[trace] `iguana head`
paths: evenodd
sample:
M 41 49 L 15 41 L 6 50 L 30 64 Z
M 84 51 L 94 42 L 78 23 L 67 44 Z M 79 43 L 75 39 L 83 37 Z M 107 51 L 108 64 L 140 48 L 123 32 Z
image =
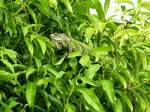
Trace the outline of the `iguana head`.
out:
M 59 48 L 59 50 L 63 48 L 68 47 L 68 44 L 70 40 L 69 37 L 68 38 L 65 34 L 55 33 L 53 34 L 50 35 L 50 36 L 52 40 L 52 41 L 56 46 L 58 50 Z

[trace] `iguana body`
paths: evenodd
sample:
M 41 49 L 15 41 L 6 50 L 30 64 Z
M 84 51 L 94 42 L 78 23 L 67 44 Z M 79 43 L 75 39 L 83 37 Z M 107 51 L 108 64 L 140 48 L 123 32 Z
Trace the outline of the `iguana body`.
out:
M 53 42 L 56 46 L 56 48 L 60 50 L 64 48 L 68 48 L 68 51 L 71 52 L 76 51 L 80 51 L 82 53 L 90 53 L 92 49 L 90 49 L 92 48 L 84 43 L 72 38 L 73 37 L 69 37 L 64 34 L 56 33 L 52 34 L 49 36 L 51 37 Z

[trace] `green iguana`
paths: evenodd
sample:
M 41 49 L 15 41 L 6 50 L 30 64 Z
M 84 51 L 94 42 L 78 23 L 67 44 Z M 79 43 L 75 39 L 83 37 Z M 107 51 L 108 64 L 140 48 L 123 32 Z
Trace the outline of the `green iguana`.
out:
M 86 44 L 75 39 L 71 37 L 66 36 L 68 35 L 57 33 L 53 33 L 55 34 L 51 34 L 50 36 L 52 40 L 52 41 L 55 45 L 58 50 L 60 50 L 64 48 L 67 48 L 68 50 L 68 52 L 79 51 L 83 54 L 89 54 L 92 50 L 92 48 Z

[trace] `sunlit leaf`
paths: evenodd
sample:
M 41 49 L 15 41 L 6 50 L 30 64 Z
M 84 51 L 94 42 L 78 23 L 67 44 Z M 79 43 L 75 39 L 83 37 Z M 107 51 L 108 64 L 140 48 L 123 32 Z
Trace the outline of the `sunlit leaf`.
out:
M 4 81 L 11 80 L 14 78 L 14 74 L 12 74 L 6 71 L 0 70 L 0 81 Z
M 115 72 L 112 72 L 113 77 L 121 82 L 125 89 L 127 87 L 127 83 L 125 79 L 124 80 L 124 76 L 123 78 L 119 73 Z
M 35 98 L 36 94 L 37 86 L 36 88 L 36 83 L 32 82 L 28 82 L 27 84 L 26 93 L 26 97 L 29 107 L 33 107 L 34 105 Z
M 45 54 L 47 47 L 46 48 L 46 43 L 42 40 L 38 38 L 35 40 L 37 40 L 41 48 L 43 56 Z
M 50 7 L 54 8 L 56 11 L 57 7 L 57 0 L 49 0 L 49 3 Z
M 101 104 L 98 98 L 92 90 L 84 88 L 80 88 L 78 89 L 81 94 L 83 95 L 84 99 L 89 105 L 93 107 L 96 112 L 105 112 L 102 105 Z
M 83 66 L 89 66 L 89 65 L 91 61 L 90 62 L 90 57 L 87 55 L 83 55 L 80 60 L 79 63 Z
M 143 1 L 141 4 L 142 7 L 148 10 L 150 10 L 150 1 L 146 0 L 147 1 Z
M 12 73 L 16 73 L 15 72 L 13 65 L 7 60 L 3 59 L 2 62 L 9 68 Z
M 67 104 L 67 112 L 76 112 L 76 107 L 75 106 L 71 104 Z
M 131 112 L 133 112 L 133 106 L 130 99 L 129 98 L 125 93 L 118 91 L 116 91 L 118 95 L 119 93 L 120 96 L 129 108 Z
M 105 13 L 108 11 L 110 3 L 110 0 L 105 0 L 104 9 Z
M 29 76 L 35 72 L 36 70 L 37 69 L 31 67 L 27 69 L 26 74 L 26 80 L 28 80 Z
M 102 87 L 109 99 L 112 104 L 116 104 L 116 99 L 115 92 L 113 87 L 113 83 L 109 80 L 102 80 Z
M 90 65 L 86 72 L 85 76 L 89 78 L 89 79 L 93 79 L 96 73 L 100 68 L 100 65 L 98 64 L 93 64 L 95 65 Z
M 64 4 L 67 8 L 69 11 L 69 12 L 73 13 L 73 10 L 71 4 L 69 0 L 60 0 L 63 4 L 64 2 Z
M 29 38 L 25 38 L 25 41 L 29 51 L 31 55 L 32 57 L 34 52 L 34 48 L 33 44 Z

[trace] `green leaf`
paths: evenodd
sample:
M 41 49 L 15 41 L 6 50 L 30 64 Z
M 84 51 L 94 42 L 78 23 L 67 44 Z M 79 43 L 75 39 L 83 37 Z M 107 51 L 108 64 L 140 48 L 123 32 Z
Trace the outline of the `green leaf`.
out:
M 123 99 L 123 103 L 124 101 L 129 108 L 131 112 L 133 112 L 133 106 L 131 101 L 128 96 L 124 93 L 117 90 L 116 89 L 116 93 Z
M 127 83 L 123 76 L 122 76 L 118 73 L 114 71 L 113 73 L 112 71 L 112 76 L 116 79 L 120 81 L 124 88 L 127 88 Z
M 47 91 L 42 91 L 42 96 L 43 96 L 47 106 L 48 111 L 51 105 L 51 100 L 50 102 L 49 97 L 47 93 L 45 92 Z
M 8 60 L 4 59 L 0 60 L 9 68 L 12 73 L 15 73 L 14 67 L 13 66 Z
M 150 10 L 150 1 L 146 0 L 148 1 L 143 1 L 141 4 L 142 7 L 148 10 Z
M 116 105 L 116 99 L 115 92 L 113 86 L 113 84 L 111 80 L 102 80 L 102 87 L 109 99 L 109 100 L 111 103 Z
M 15 75 L 10 73 L 6 71 L 0 70 L 0 81 L 5 81 L 12 80 L 15 76 Z
M 64 4 L 67 8 L 69 12 L 73 13 L 72 7 L 70 1 L 68 0 L 60 0 L 63 4 L 64 2 Z
M 35 24 L 37 23 L 37 19 L 36 15 L 32 9 L 28 7 L 29 12 L 33 19 Z
M 116 0 L 116 2 L 121 3 L 127 3 L 133 5 L 135 4 L 130 0 Z
M 100 0 L 92 0 L 92 2 L 98 14 L 99 19 L 103 21 L 105 20 L 105 14 L 103 10 L 103 8 L 101 4 Z
M 36 65 L 38 69 L 39 71 L 39 69 L 42 64 L 41 60 L 37 57 L 35 55 L 34 58 Z
M 33 0 L 33 4 L 44 14 L 48 17 L 51 15 L 51 11 L 49 5 L 49 1 L 47 0 Z
M 62 112 L 63 107 L 60 101 L 60 100 L 53 96 L 49 94 L 45 91 L 41 90 L 43 91 L 41 91 L 42 95 L 46 96 L 46 99 L 48 95 L 48 99 L 46 100 L 49 100 L 55 104 L 57 104 L 55 105 L 59 108 L 60 112 Z
M 90 65 L 91 61 L 90 62 L 90 57 L 89 56 L 85 54 L 84 56 L 83 54 L 79 62 L 81 65 L 86 67 Z
M 105 112 L 102 105 L 101 104 L 98 98 L 95 94 L 93 90 L 84 88 L 80 88 L 78 89 L 79 91 L 83 96 L 85 101 L 92 107 L 93 107 L 93 109 L 97 112 Z
M 59 60 L 59 61 L 54 64 L 56 65 L 61 65 L 64 61 L 66 57 L 65 55 L 64 57 Z
M 43 56 L 45 54 L 47 47 L 46 48 L 46 43 L 42 40 L 38 38 L 35 40 L 37 40 L 41 48 Z
M 137 99 L 137 103 L 138 103 L 140 107 L 142 112 L 145 112 L 146 110 L 146 103 L 142 96 L 140 94 L 133 90 L 134 91 L 132 91 L 134 95 Z
M 67 112 L 76 112 L 76 108 L 73 104 L 69 104 L 68 102 L 67 107 Z
M 79 51 L 75 51 L 70 53 L 69 52 L 68 58 L 71 58 L 81 56 L 81 52 Z
M 36 72 L 36 69 L 31 67 L 29 67 L 26 72 L 26 80 L 28 80 L 29 76 L 35 72 Z
M 70 58 L 69 63 L 69 65 L 73 68 L 71 69 L 76 70 L 78 63 L 76 58 Z
M 6 55 L 14 62 L 16 62 L 17 56 L 18 55 L 17 52 L 11 49 L 5 49 L 1 51 L 0 52 L 0 56 L 2 54 L 3 57 L 4 53 Z
M 65 72 L 62 71 L 58 72 L 50 65 L 45 65 L 43 66 L 46 71 L 48 71 L 53 74 L 56 78 L 57 80 L 57 78 L 61 78 L 64 74 Z
M 26 36 L 25 41 L 25 42 L 31 55 L 32 57 L 34 52 L 34 47 L 32 41 L 28 38 Z
M 91 65 L 89 66 L 87 71 L 86 72 L 85 76 L 89 78 L 89 79 L 93 79 L 96 73 L 100 68 L 100 65 L 98 64 L 93 64 L 95 65 Z
M 0 8 L 6 8 L 5 3 L 4 5 L 4 0 L 1 0 L 0 3 Z
M 57 0 L 49 0 L 49 3 L 50 7 L 54 8 L 56 11 L 57 7 Z
M 26 91 L 26 97 L 28 104 L 30 108 L 34 106 L 34 104 L 36 93 L 36 88 L 37 90 L 36 85 L 36 83 L 32 82 L 28 82 L 27 84 Z
M 85 32 L 88 39 L 88 41 L 89 41 L 94 33 L 95 29 L 91 27 L 89 27 L 85 30 L 87 31 Z
M 105 0 L 104 9 L 105 13 L 108 11 L 110 3 L 110 0 Z

